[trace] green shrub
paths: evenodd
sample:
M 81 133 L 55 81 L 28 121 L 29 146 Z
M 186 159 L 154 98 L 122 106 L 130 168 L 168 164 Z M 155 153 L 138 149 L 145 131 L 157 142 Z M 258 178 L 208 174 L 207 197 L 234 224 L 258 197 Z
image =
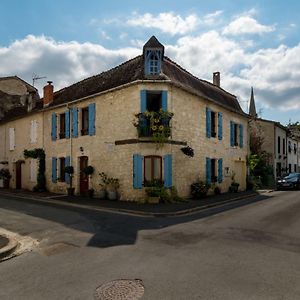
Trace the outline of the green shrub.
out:
M 191 186 L 191 193 L 192 197 L 197 199 L 198 198 L 204 198 L 207 194 L 208 191 L 210 187 L 210 184 L 208 184 L 202 181 L 200 181 L 193 183 Z

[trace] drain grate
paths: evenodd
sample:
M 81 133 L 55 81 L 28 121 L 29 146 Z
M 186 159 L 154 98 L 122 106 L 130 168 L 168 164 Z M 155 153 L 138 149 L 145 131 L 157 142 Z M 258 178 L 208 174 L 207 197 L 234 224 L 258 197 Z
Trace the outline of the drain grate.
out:
M 144 292 L 144 287 L 141 280 L 136 279 L 132 280 L 128 279 L 121 279 L 119 280 L 115 280 L 104 284 L 98 287 L 95 292 L 94 297 L 97 300 L 138 300 L 143 296 Z

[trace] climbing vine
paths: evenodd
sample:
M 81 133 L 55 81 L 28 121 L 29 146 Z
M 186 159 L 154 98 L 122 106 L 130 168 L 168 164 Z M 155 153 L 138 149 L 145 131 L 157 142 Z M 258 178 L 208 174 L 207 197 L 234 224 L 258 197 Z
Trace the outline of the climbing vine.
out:
M 45 191 L 46 191 L 46 187 L 45 168 L 45 151 L 41 148 L 36 148 L 32 150 L 27 150 L 25 149 L 23 153 L 25 158 L 29 158 L 38 159 L 39 163 L 37 178 L 37 184 L 34 188 L 34 191 L 40 191 L 38 192 Z

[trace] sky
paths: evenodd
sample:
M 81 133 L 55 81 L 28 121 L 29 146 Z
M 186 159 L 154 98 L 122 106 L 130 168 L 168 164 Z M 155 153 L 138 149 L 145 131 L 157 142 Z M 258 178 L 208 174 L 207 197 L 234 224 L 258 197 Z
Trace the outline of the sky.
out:
M 294 0 L 266 0 L 262 1 L 214 0 L 207 1 L 197 0 L 174 1 L 164 0 L 157 1 L 115 0 L 106 1 L 34 0 L 0 0 L 0 76 L 16 75 L 31 83 L 34 75 L 48 77 L 36 81 L 35 85 L 42 96 L 42 88 L 48 79 L 54 82 L 55 91 L 83 79 L 114 67 L 121 63 L 142 53 L 142 46 L 154 34 L 165 47 L 165 54 L 194 75 L 205 80 L 212 81 L 212 74 L 217 71 L 221 72 L 221 87 L 236 95 L 244 111 L 248 112 L 251 85 L 254 89 L 257 111 L 260 117 L 281 122 L 284 126 L 290 119 L 293 123 L 300 120 L 300 1 Z

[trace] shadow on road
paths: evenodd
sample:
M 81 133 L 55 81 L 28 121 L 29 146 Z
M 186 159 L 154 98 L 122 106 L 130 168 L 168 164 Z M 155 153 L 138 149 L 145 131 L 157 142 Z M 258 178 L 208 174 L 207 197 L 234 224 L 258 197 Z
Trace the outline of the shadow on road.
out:
M 67 227 L 78 231 L 87 232 L 93 234 L 92 238 L 88 242 L 86 246 L 104 248 L 122 245 L 133 245 L 136 241 L 139 230 L 152 230 L 161 229 L 170 226 L 190 222 L 226 211 L 272 198 L 272 195 L 259 195 L 255 197 L 237 201 L 220 206 L 204 210 L 190 215 L 173 217 L 143 217 L 109 212 L 87 211 L 75 207 L 67 209 L 58 208 L 37 204 L 28 203 L 23 199 L 10 197 L 5 199 L 0 199 L 0 208 L 10 210 L 58 223 L 62 224 Z

